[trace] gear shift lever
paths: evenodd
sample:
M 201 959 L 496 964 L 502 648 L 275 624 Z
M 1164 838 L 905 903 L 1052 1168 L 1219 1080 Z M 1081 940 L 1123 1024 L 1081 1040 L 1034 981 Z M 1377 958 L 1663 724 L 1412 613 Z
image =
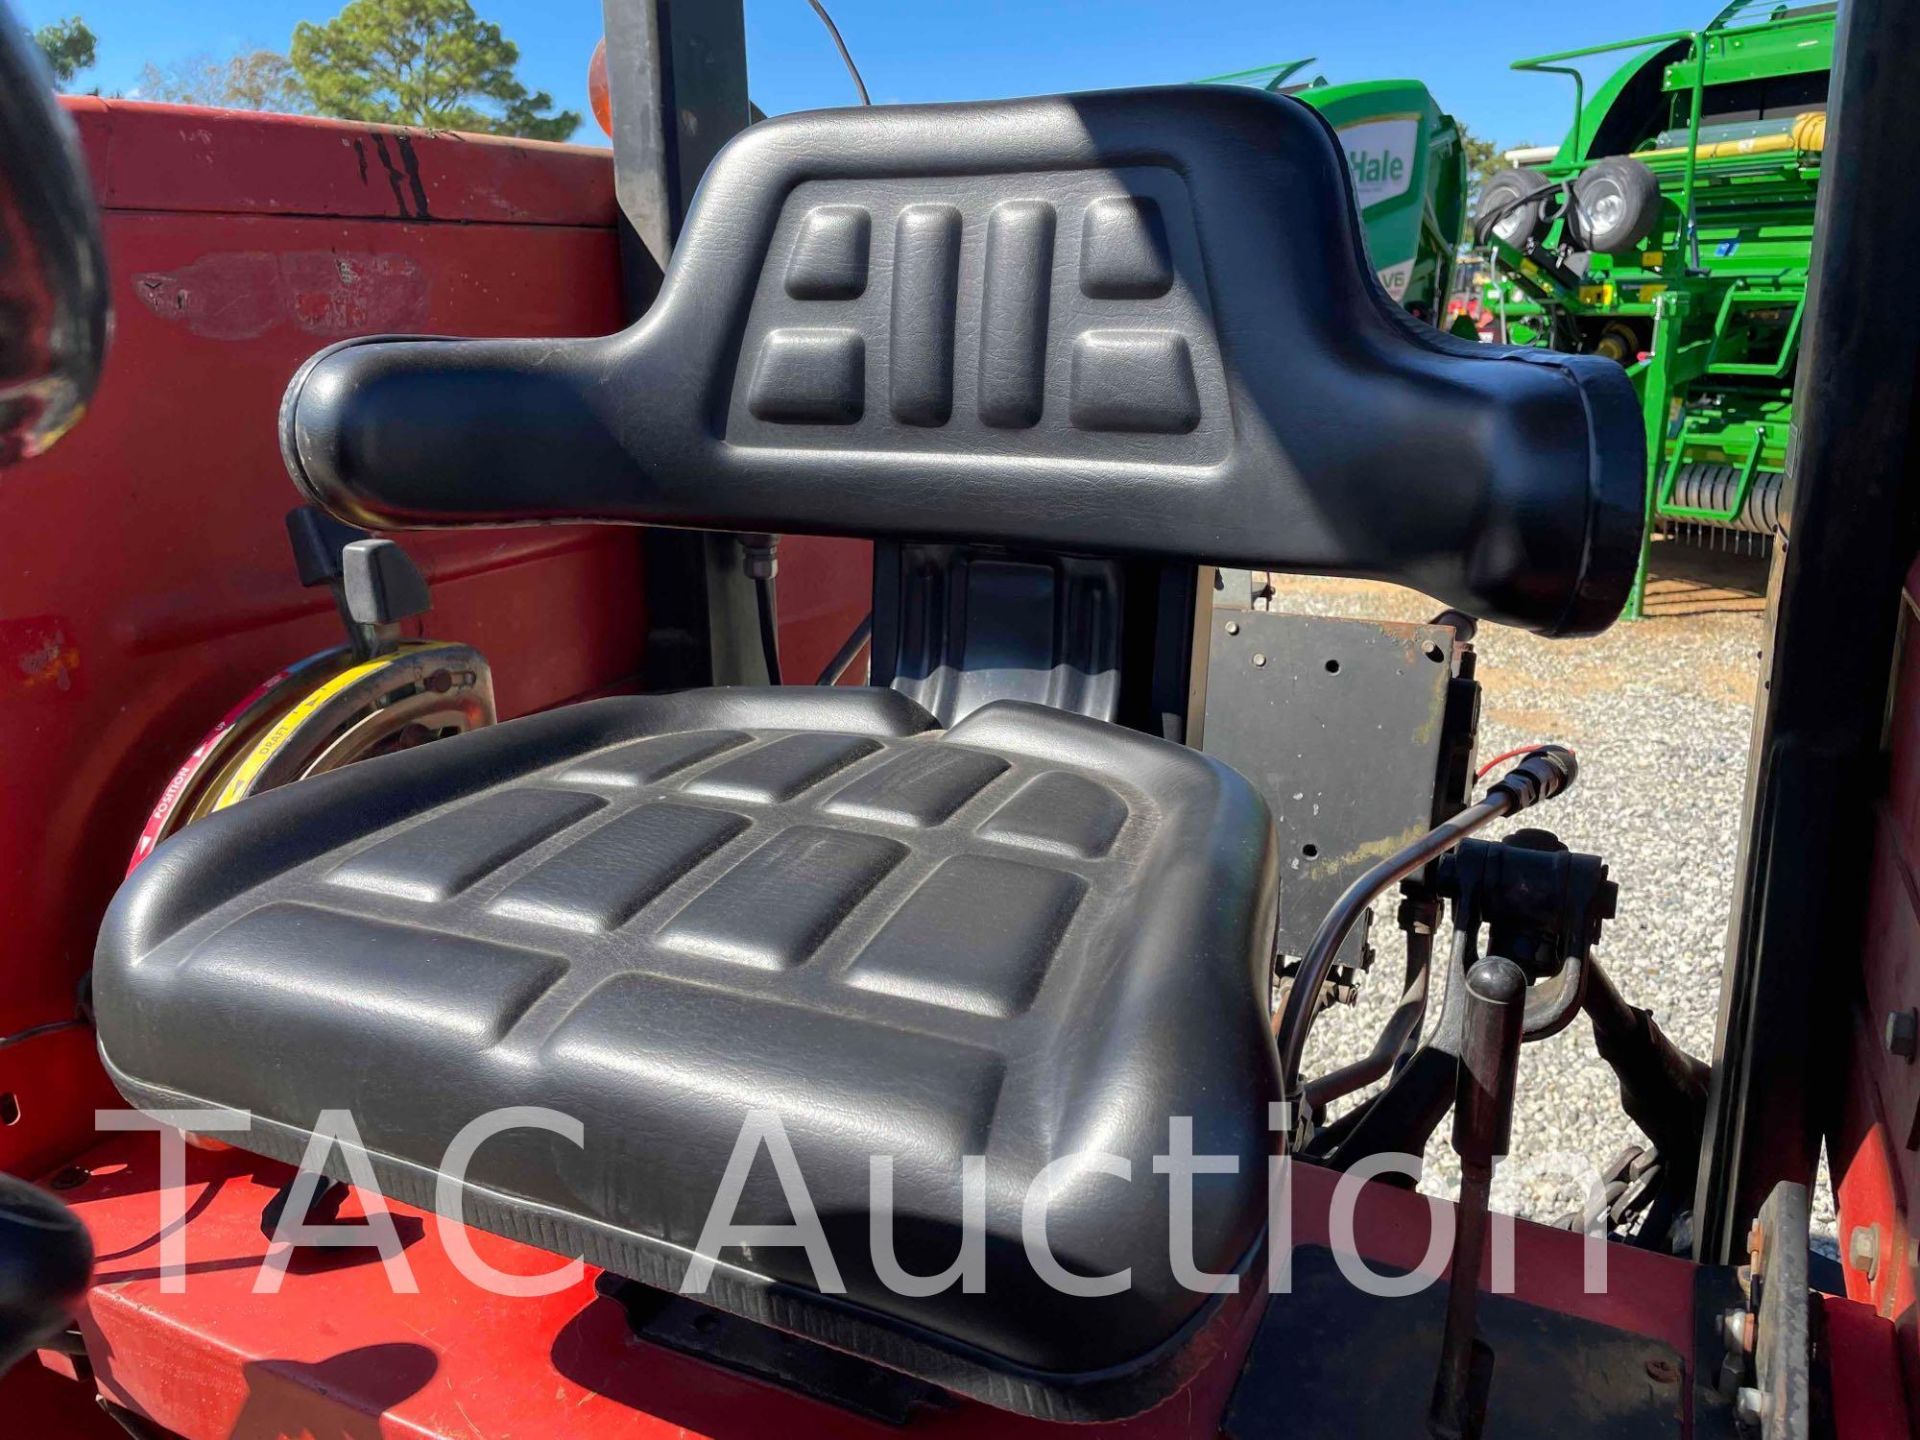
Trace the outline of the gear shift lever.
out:
M 1492 1352 L 1476 1335 L 1478 1280 L 1488 1232 L 1490 1191 L 1495 1159 L 1507 1154 L 1526 995 L 1526 977 L 1515 961 L 1492 955 L 1475 963 L 1465 979 L 1467 1000 L 1454 1110 L 1453 1146 L 1461 1158 L 1462 1178 L 1451 1261 L 1450 1286 L 1440 1362 L 1429 1412 L 1429 1431 L 1438 1440 L 1476 1440 L 1482 1431 L 1493 1362 Z

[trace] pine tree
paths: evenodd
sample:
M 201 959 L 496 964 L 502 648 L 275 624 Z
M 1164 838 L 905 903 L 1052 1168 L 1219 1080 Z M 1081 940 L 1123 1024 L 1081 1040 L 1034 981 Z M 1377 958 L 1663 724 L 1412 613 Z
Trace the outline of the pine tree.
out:
M 514 75 L 520 53 L 495 24 L 479 19 L 468 0 L 353 0 L 336 18 L 322 26 L 303 21 L 295 28 L 290 57 L 300 83 L 319 113 L 355 120 L 556 140 L 568 139 L 581 121 L 576 111 L 547 114 L 553 103 L 547 92 L 530 94 Z

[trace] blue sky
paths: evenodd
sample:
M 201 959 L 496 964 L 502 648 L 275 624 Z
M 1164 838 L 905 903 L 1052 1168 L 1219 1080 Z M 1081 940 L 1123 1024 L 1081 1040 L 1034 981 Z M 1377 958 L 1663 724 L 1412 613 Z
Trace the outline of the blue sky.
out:
M 1409 77 L 1425 80 L 1443 106 L 1502 146 L 1559 139 L 1570 114 L 1570 86 L 1561 79 L 1508 72 L 1507 61 L 1520 55 L 1705 24 L 1719 0 L 1618 0 L 1604 7 L 1529 9 L 1506 0 L 1250 0 L 827 0 L 877 102 L 981 98 L 1177 81 L 1310 55 L 1330 81 Z M 13 5 L 30 27 L 79 12 L 100 36 L 100 63 L 79 82 L 111 92 L 131 90 L 143 65 L 263 47 L 285 51 L 296 20 L 330 18 L 346 0 L 0 0 Z M 805 0 L 746 0 L 751 92 L 767 113 L 849 103 L 855 98 L 837 56 Z M 552 93 L 558 106 L 586 114 L 585 65 L 601 28 L 598 0 L 475 0 L 477 10 L 521 46 L 523 83 Z M 599 139 L 590 119 L 578 139 Z

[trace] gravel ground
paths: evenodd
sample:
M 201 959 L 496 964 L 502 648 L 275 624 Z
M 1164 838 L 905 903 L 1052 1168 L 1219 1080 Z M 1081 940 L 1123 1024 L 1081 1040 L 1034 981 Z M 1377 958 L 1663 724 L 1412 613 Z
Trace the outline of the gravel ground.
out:
M 1619 912 L 1596 951 L 1628 1002 L 1649 1008 L 1668 1036 L 1697 1056 L 1711 1057 L 1764 620 L 1764 563 L 1661 546 L 1644 622 L 1619 624 L 1595 640 L 1556 641 L 1498 626 L 1483 626 L 1476 641 L 1484 700 L 1478 753 L 1484 758 L 1532 741 L 1556 740 L 1574 747 L 1582 765 L 1579 785 L 1522 821 L 1554 830 L 1572 849 L 1603 855 L 1621 889 Z M 1616 1082 L 1593 1048 L 1590 1026 L 1578 1020 L 1555 1038 L 1523 1049 L 1512 1159 L 1496 1179 L 1495 1205 L 1524 1217 L 1548 1221 L 1579 1207 L 1585 1191 L 1579 1173 L 1597 1171 L 1625 1145 L 1645 1139 L 1619 1109 Z M 1364 1053 L 1395 1000 L 1405 955 L 1388 900 L 1377 909 L 1374 932 L 1380 956 L 1357 1004 L 1323 1015 L 1309 1050 L 1310 1073 Z M 1405 590 L 1365 583 L 1277 577 L 1274 610 L 1424 621 L 1440 607 Z M 1427 1154 L 1423 1190 L 1453 1195 L 1459 1174 L 1443 1128 Z M 1830 1235 L 1834 1220 L 1823 1182 L 1814 1225 Z

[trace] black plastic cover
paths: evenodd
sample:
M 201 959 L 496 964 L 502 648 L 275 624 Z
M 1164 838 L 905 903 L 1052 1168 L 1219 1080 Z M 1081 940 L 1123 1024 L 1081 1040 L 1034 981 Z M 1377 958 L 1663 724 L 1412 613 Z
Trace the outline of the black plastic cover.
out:
M 655 306 L 628 332 L 595 340 L 355 340 L 322 352 L 295 377 L 282 411 L 282 450 L 303 492 L 344 519 L 379 528 L 595 519 L 731 529 L 993 542 L 1040 549 L 1372 576 L 1407 584 L 1477 616 L 1552 633 L 1594 632 L 1613 621 L 1632 582 L 1645 509 L 1641 411 L 1621 367 L 1602 358 L 1465 345 L 1410 319 L 1391 304 L 1368 267 L 1344 159 L 1325 121 L 1293 100 L 1223 87 L 1184 87 L 990 103 L 816 112 L 760 123 L 729 144 L 707 175 Z
M 1162 740 L 1031 705 L 997 702 L 940 735 L 920 707 L 889 690 L 719 690 L 596 702 L 498 726 L 303 781 L 196 823 L 158 849 L 116 898 L 99 942 L 94 987 L 103 1056 L 122 1091 L 139 1106 L 222 1105 L 253 1113 L 247 1147 L 297 1160 L 322 1108 L 350 1109 L 388 1194 L 429 1207 L 446 1145 L 466 1123 L 499 1106 L 546 1105 L 584 1123 L 583 1149 L 541 1130 L 512 1130 L 482 1145 L 467 1176 L 469 1221 L 655 1285 L 678 1286 L 750 1107 L 780 1114 L 847 1288 L 825 1298 L 800 1248 L 727 1250 L 708 1299 L 1006 1407 L 1083 1419 L 1144 1410 L 1202 1365 L 1257 1285 L 1264 1233 L 1268 1103 L 1279 1097 L 1265 1001 L 1277 869 L 1266 808 L 1245 781 L 1215 760 Z M 987 1157 L 986 1290 L 906 1298 L 881 1285 L 870 1258 L 869 1154 L 894 1156 L 897 1256 L 910 1273 L 944 1271 L 960 1249 L 962 1156 Z M 1237 1172 L 1194 1179 L 1194 1260 L 1203 1270 L 1247 1275 L 1235 1297 L 1200 1294 L 1175 1282 L 1169 1254 L 1170 1183 L 1153 1167 L 1175 1116 L 1191 1116 L 1196 1153 L 1235 1157 Z M 1130 1287 L 1099 1299 L 1061 1294 L 1027 1263 L 1020 1204 L 1042 1166 L 1087 1150 L 1124 1157 L 1132 1179 L 1079 1171 L 1053 1197 L 1047 1234 L 1061 1263 L 1084 1276 L 1132 1269 Z M 787 1224 L 786 1200 L 761 1155 L 735 1217 L 744 1224 Z

